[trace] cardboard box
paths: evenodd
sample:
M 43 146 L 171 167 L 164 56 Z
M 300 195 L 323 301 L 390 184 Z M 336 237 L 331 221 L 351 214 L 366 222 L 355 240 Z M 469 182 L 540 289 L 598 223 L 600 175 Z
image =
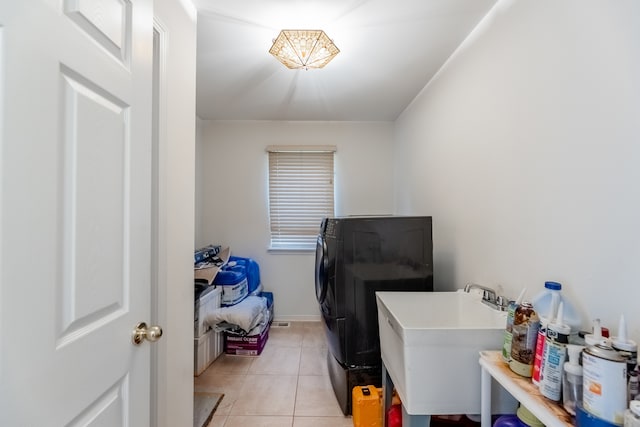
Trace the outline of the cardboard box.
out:
M 267 322 L 264 329 L 260 334 L 249 336 L 241 336 L 230 334 L 226 332 L 224 334 L 224 345 L 226 354 L 256 356 L 261 354 L 268 339 L 268 334 L 270 325 Z

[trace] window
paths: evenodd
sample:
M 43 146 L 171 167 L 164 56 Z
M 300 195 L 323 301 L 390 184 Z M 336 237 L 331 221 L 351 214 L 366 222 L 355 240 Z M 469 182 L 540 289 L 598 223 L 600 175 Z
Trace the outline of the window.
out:
M 334 216 L 334 158 L 335 146 L 270 146 L 266 148 L 269 156 L 269 202 L 271 249 L 313 250 L 316 244 L 316 240 L 321 222 L 324 217 Z

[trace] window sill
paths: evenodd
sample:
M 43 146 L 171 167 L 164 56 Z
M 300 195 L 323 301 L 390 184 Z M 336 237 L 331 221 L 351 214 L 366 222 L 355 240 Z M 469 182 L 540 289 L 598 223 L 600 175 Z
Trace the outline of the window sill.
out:
M 276 247 L 268 247 L 267 252 L 275 254 L 311 254 L 315 253 L 315 248 L 300 248 L 292 247 L 288 248 Z

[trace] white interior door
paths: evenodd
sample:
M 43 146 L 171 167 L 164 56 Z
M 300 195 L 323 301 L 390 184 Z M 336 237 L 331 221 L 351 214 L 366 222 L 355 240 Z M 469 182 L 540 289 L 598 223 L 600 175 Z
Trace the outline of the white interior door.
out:
M 0 161 L 1 245 L 0 256 L 0 426 L 149 426 L 149 342 L 135 347 L 130 337 L 136 323 L 149 320 L 149 287 L 152 29 L 152 0 L 0 0 L 0 120 L 2 125 Z

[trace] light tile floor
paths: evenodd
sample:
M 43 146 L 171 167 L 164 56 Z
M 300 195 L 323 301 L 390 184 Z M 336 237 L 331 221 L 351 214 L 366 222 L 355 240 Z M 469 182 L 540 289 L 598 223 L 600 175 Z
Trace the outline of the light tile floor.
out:
M 321 322 L 290 322 L 290 327 L 272 327 L 269 332 L 269 338 L 261 355 L 256 357 L 221 355 L 208 369 L 195 379 L 195 391 L 204 391 L 224 393 L 224 397 L 220 403 L 208 427 L 353 427 L 352 418 L 343 416 L 336 399 L 328 375 L 326 363 L 327 345 Z

